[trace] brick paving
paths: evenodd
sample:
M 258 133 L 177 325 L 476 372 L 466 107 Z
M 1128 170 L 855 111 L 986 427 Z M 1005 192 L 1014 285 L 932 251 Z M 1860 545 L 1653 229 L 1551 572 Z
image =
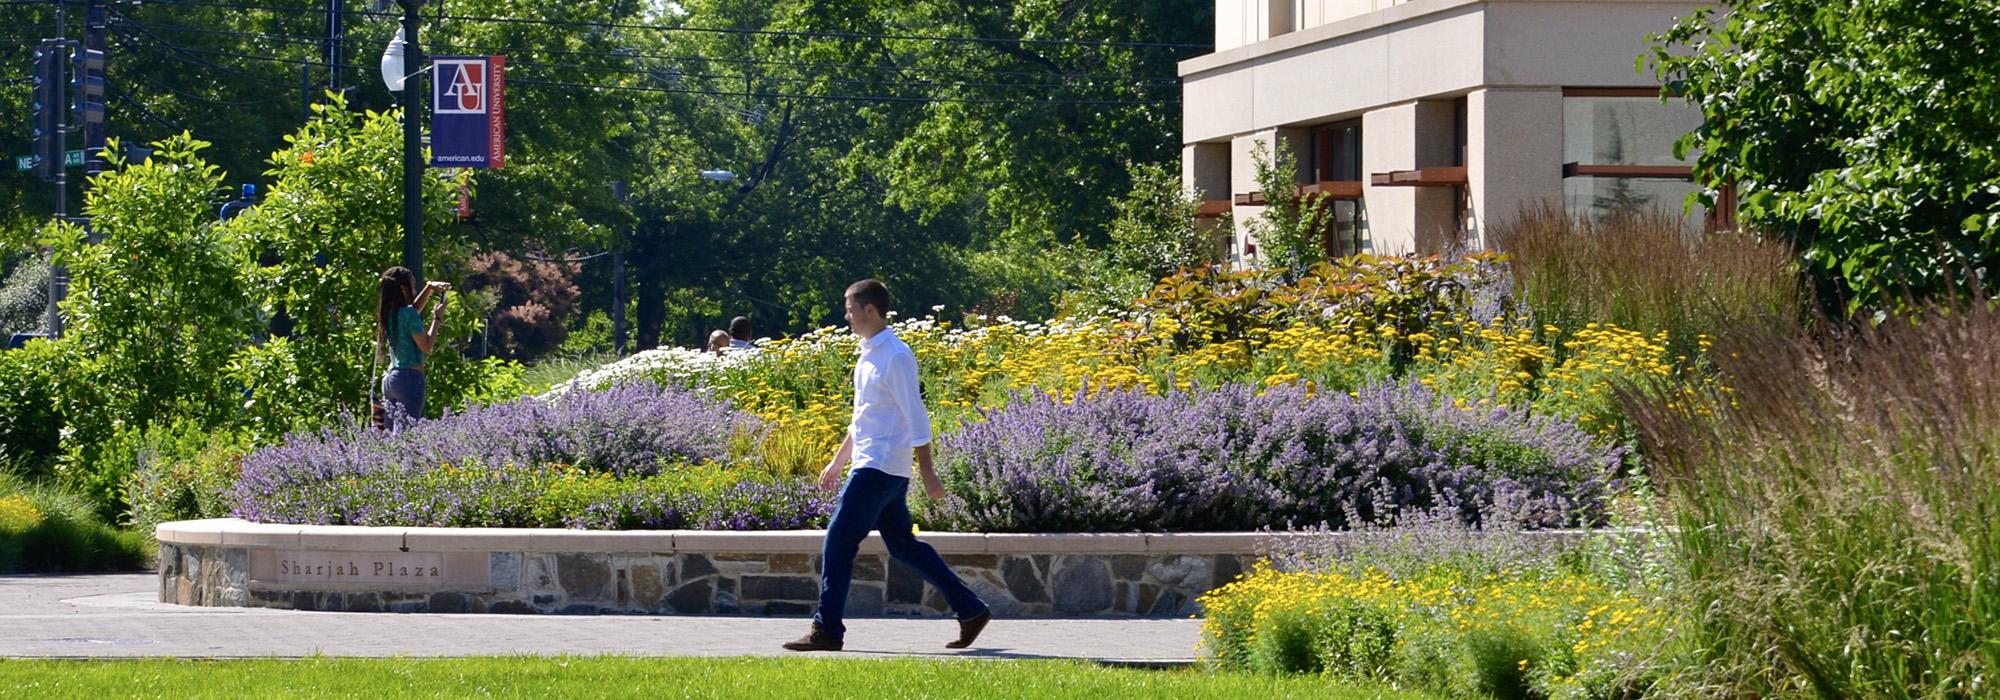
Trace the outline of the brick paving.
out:
M 152 574 L 0 577 L 0 657 L 296 657 L 314 654 L 341 657 L 609 654 L 644 656 L 781 656 L 780 643 L 800 636 L 809 624 L 805 617 L 471 615 L 307 612 L 228 608 L 191 608 L 157 603 L 158 578 Z M 942 646 L 956 635 L 955 622 L 935 619 L 865 618 L 848 620 L 847 650 L 840 655 L 996 658 L 1069 658 L 1142 665 L 1174 665 L 1192 662 L 1199 629 L 1197 620 L 1036 618 L 995 620 L 972 650 L 952 651 Z

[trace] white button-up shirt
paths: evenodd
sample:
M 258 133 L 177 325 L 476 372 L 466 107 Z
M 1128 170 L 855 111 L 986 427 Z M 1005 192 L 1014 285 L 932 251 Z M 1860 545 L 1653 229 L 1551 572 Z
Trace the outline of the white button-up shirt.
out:
M 862 340 L 853 376 L 854 401 L 849 433 L 853 440 L 850 469 L 872 468 L 894 476 L 911 478 L 914 448 L 929 444 L 932 438 L 930 420 L 919 390 L 919 376 L 913 351 L 887 328 L 873 337 Z

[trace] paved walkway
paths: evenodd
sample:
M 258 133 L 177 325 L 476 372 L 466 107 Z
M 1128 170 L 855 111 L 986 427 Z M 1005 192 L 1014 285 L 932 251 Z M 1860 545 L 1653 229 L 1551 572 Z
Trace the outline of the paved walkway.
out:
M 805 633 L 805 618 L 697 616 L 534 616 L 302 612 L 259 609 L 183 607 L 156 603 L 157 577 L 151 574 L 0 577 L 0 657 L 293 657 L 317 654 L 342 657 L 606 654 L 653 656 L 786 655 L 777 645 Z M 958 652 L 942 648 L 957 633 L 953 621 L 868 618 L 849 620 L 847 655 L 997 658 L 1071 658 L 1146 665 L 1174 665 L 1192 661 L 1200 628 L 1197 620 L 1109 620 L 1035 619 L 995 620 L 974 649 Z

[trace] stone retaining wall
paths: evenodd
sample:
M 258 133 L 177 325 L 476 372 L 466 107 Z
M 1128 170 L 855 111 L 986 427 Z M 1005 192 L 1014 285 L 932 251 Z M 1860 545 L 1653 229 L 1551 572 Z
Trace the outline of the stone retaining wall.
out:
M 812 612 L 818 592 L 820 531 L 728 533 L 276 526 L 231 519 L 169 523 L 158 526 L 160 601 L 184 605 L 290 608 L 308 610 L 474 613 L 803 615 Z M 1257 533 L 1173 534 L 1005 534 L 921 533 L 1000 616 L 1124 616 L 1183 617 L 1199 613 L 1197 596 L 1234 578 L 1254 560 L 1267 535 Z M 913 570 L 887 556 L 878 538 L 870 537 L 857 561 L 847 608 L 849 615 L 947 616 L 942 597 Z

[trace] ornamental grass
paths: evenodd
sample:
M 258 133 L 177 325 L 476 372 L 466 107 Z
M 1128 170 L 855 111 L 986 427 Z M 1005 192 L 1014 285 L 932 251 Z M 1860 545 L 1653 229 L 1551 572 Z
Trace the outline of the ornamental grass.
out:
M 1557 202 L 1547 201 L 1522 209 L 1514 219 L 1493 227 L 1492 240 L 1505 253 L 1519 297 L 1537 322 L 1572 332 L 1594 322 L 1649 333 L 1665 332 L 1664 343 L 1683 360 L 1697 358 L 1701 339 L 1729 333 L 1740 326 L 1760 327 L 1774 322 L 1794 326 L 1807 310 L 1806 294 L 1793 250 L 1785 242 L 1744 232 L 1695 233 L 1680 215 L 1657 210 L 1627 212 L 1600 222 L 1571 213 Z M 1544 339 L 1559 350 L 1568 337 L 1553 332 Z
M 2000 579 L 2000 382 L 2000 311 L 1988 302 L 1964 308 L 1934 308 L 1912 317 L 1838 329 L 1821 337 L 1766 332 L 1723 340 L 1712 355 L 1724 384 L 1672 405 L 1634 392 L 1620 396 L 1663 489 L 1679 515 L 1678 541 L 1690 610 L 1700 612 L 1692 628 L 1694 659 L 1680 694 L 1689 696 L 1935 698 L 1990 697 L 2000 690 Z

